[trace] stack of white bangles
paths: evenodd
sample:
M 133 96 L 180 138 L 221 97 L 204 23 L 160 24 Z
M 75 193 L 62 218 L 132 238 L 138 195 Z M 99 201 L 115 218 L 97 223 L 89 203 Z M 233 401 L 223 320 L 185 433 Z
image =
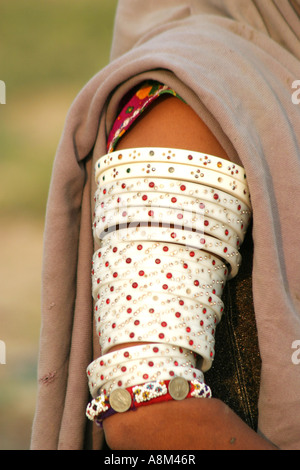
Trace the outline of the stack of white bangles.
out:
M 224 307 L 221 297 L 226 282 L 237 274 L 241 261 L 240 249 L 251 219 L 251 204 L 244 169 L 224 159 L 192 151 L 158 148 L 139 148 L 113 152 L 100 158 L 95 167 L 97 185 L 93 226 L 94 237 L 99 247 L 94 253 L 92 267 L 92 280 L 96 327 L 102 355 L 90 364 L 87 370 L 90 391 L 93 399 L 86 409 L 88 418 L 101 423 L 104 418 L 115 412 L 123 412 L 141 405 L 169 399 L 182 399 L 192 397 L 211 397 L 211 391 L 204 382 L 204 372 L 210 368 L 214 357 L 215 329 L 221 319 Z

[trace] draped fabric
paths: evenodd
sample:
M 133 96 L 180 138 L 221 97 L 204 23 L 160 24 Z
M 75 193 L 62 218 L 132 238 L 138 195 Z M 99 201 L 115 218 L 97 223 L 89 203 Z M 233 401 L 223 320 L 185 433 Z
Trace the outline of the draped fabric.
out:
M 42 307 L 37 404 L 32 436 L 32 449 L 66 449 L 101 448 L 102 431 L 90 429 L 85 418 L 85 408 L 89 399 L 85 367 L 99 354 L 94 332 L 90 274 L 93 244 L 91 227 L 94 189 L 93 166 L 96 159 L 105 153 L 106 138 L 116 116 L 119 102 L 128 91 L 145 79 L 157 80 L 173 88 L 207 124 L 232 160 L 245 167 L 253 205 L 253 259 L 252 282 L 253 303 L 261 364 L 261 372 L 258 405 L 258 432 L 282 449 L 300 449 L 300 366 L 293 359 L 295 342 L 300 340 L 299 271 L 300 247 L 299 241 L 300 215 L 298 209 L 300 198 L 300 107 L 293 98 L 295 82 L 300 79 L 300 0 L 164 0 L 143 2 L 139 0 L 121 0 L 118 5 L 110 63 L 90 80 L 76 98 L 69 111 L 54 163 L 47 208 L 44 245 Z

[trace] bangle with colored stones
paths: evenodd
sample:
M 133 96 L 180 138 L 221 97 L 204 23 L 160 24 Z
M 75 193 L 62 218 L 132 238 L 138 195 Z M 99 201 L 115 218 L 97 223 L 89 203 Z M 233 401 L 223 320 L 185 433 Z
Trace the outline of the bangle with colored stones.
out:
M 147 358 L 153 356 L 158 356 L 162 358 L 173 356 L 179 356 L 182 360 L 191 361 L 196 361 L 196 355 L 192 351 L 173 345 L 169 345 L 158 343 L 153 343 L 149 344 L 142 344 L 115 350 L 112 351 L 96 359 L 88 366 L 87 371 L 88 377 L 93 373 L 94 367 L 108 367 L 112 365 L 115 365 L 126 360 L 132 360 L 140 358 Z
M 96 197 L 95 210 L 95 220 L 100 219 L 107 216 L 108 211 L 114 210 L 118 209 L 124 211 L 128 208 L 135 207 L 147 207 L 149 212 L 150 208 L 159 207 L 174 209 L 181 211 L 193 213 L 196 216 L 201 216 L 208 217 L 216 222 L 231 226 L 242 241 L 245 236 L 250 218 L 250 214 L 246 214 L 239 215 L 230 210 L 212 202 L 204 201 L 197 197 L 189 196 L 184 196 L 179 194 L 160 192 L 138 191 L 140 192 L 129 192 L 120 195 L 118 194 L 101 198 L 101 202 Z
M 193 358 L 182 362 L 173 351 L 166 356 L 153 358 L 152 353 L 125 360 L 122 358 L 102 366 L 97 361 L 90 370 L 89 385 L 92 396 L 100 392 L 111 393 L 150 380 L 167 380 L 176 375 L 187 380 L 198 379 L 203 381 L 203 373 L 210 368 L 214 357 L 215 329 L 223 314 L 224 306 L 221 298 L 226 281 L 237 274 L 241 260 L 239 249 L 251 219 L 251 206 L 244 170 L 218 158 L 182 151 L 165 154 L 158 158 L 160 149 L 153 159 L 146 158 L 138 150 L 116 155 L 108 161 L 106 156 L 99 160 L 100 168 L 96 169 L 96 180 L 98 188 L 95 194 L 95 207 L 93 226 L 94 240 L 102 247 L 94 253 L 92 271 L 93 296 L 95 300 L 96 330 L 104 360 L 110 353 L 112 347 L 138 343 L 155 343 L 171 348 L 175 346 L 193 353 Z M 196 361 L 200 356 L 203 363 L 196 368 Z
M 102 258 L 95 257 L 93 261 L 92 272 L 92 294 L 96 299 L 99 288 L 108 283 L 122 279 L 131 279 L 149 282 L 153 282 L 155 276 L 163 287 L 168 280 L 179 282 L 184 282 L 186 286 L 191 285 L 201 288 L 205 288 L 217 291 L 212 293 L 222 292 L 227 278 L 226 270 L 210 269 L 207 265 L 188 260 L 187 261 L 161 255 L 156 258 L 150 255 L 143 257 L 139 260 L 135 253 L 128 250 L 125 258 L 110 257 L 110 261 L 106 261 Z
M 144 281 L 138 282 L 135 280 L 129 280 L 114 281 L 99 288 L 100 299 L 109 299 L 113 301 L 118 293 L 117 289 L 118 287 L 126 293 L 126 298 L 127 304 L 140 306 L 144 295 L 144 305 L 151 301 L 151 307 L 160 304 L 166 306 L 167 304 L 171 306 L 173 302 L 178 305 L 181 299 L 185 299 L 185 304 L 189 304 L 190 308 L 192 308 L 192 303 L 200 305 L 205 305 L 210 307 L 214 311 L 217 316 L 221 315 L 223 311 L 224 305 L 221 299 L 216 295 L 208 291 L 200 289 L 196 286 L 177 286 L 178 292 L 172 292 L 172 283 L 169 281 L 162 286 L 158 284 L 145 283 Z M 110 302 L 106 302 L 108 307 L 111 308 Z M 113 286 L 114 291 L 110 290 Z
M 166 272 L 166 276 L 170 279 L 169 271 L 174 270 L 186 278 L 192 279 L 191 276 L 197 277 L 201 276 L 201 282 L 199 281 L 200 286 L 203 280 L 205 283 L 220 284 L 224 286 L 226 279 L 225 270 L 212 269 L 206 265 L 199 262 L 197 263 L 191 260 L 185 261 L 184 259 L 161 255 L 156 258 L 150 255 L 146 256 L 137 257 L 135 252 L 128 251 L 128 256 L 120 258 L 111 257 L 109 261 L 102 258 L 94 257 L 92 264 L 92 273 L 93 293 L 96 291 L 97 287 L 106 278 L 107 272 L 110 279 L 112 275 L 114 279 L 119 276 L 115 273 L 127 271 L 131 273 L 135 272 L 136 275 L 143 276 L 146 271 L 158 269 L 162 272 Z
M 202 381 L 194 380 L 188 381 L 180 377 L 176 377 L 171 380 L 149 382 L 126 388 L 119 388 L 110 394 L 102 393 L 90 402 L 86 409 L 86 415 L 90 421 L 94 421 L 100 426 L 104 419 L 116 413 L 123 413 L 130 410 L 134 410 L 141 406 L 158 403 L 165 401 L 174 400 L 179 401 L 190 398 L 212 398 L 211 389 Z
M 135 297 L 132 295 L 128 295 L 124 298 L 123 294 L 113 296 L 113 298 L 104 296 L 99 298 L 95 305 L 95 311 L 96 331 L 100 333 L 104 322 L 106 322 L 110 314 L 114 316 L 110 326 L 116 330 L 123 328 L 123 324 L 127 324 L 133 317 L 137 326 L 142 322 L 146 327 L 155 321 L 160 320 L 163 316 L 164 312 L 168 313 L 168 318 L 174 316 L 178 325 L 185 324 L 188 322 L 198 320 L 198 328 L 196 331 L 202 332 L 203 327 L 213 329 L 220 322 L 222 314 L 222 306 L 216 314 L 216 305 L 214 309 L 202 302 L 183 297 L 179 297 L 175 295 L 150 293 L 146 292 L 144 295 Z M 107 348 L 111 347 L 115 345 L 112 337 L 107 338 Z M 129 335 L 130 339 L 134 339 L 141 341 L 143 337 L 139 337 L 134 333 Z M 105 339 L 102 334 L 100 339 L 101 347 L 105 349 Z M 142 320 L 136 317 L 142 313 L 143 315 Z M 108 298 L 111 302 L 106 302 Z M 148 305 L 146 302 L 148 298 Z
M 111 182 L 117 180 L 125 180 L 130 177 L 137 178 L 143 178 L 152 175 L 158 178 L 167 178 L 200 184 L 204 182 L 206 186 L 221 190 L 232 196 L 237 198 L 245 203 L 249 208 L 251 207 L 250 198 L 247 185 L 229 176 L 219 174 L 212 170 L 204 169 L 200 169 L 195 166 L 187 166 L 179 164 L 170 164 L 162 162 L 153 164 L 149 163 L 133 163 L 129 165 L 119 165 L 118 167 L 109 169 L 105 171 L 98 177 L 96 176 L 99 187 L 104 183 Z
M 122 387 L 126 388 L 129 386 L 137 385 L 144 382 L 156 380 L 166 380 L 171 379 L 174 375 L 184 377 L 190 381 L 192 378 L 203 379 L 203 373 L 188 363 L 180 363 L 180 358 L 173 358 L 161 360 L 161 358 L 151 357 L 139 360 L 128 361 L 120 365 L 120 370 L 115 367 L 109 368 L 101 373 L 94 373 L 93 377 L 89 377 L 90 390 L 93 398 L 105 390 L 106 393 L 110 393 L 117 388 Z
M 94 252 L 93 259 L 93 263 L 100 258 L 104 260 L 104 262 L 108 262 L 112 259 L 114 254 L 118 253 L 120 262 L 124 260 L 129 263 L 134 263 L 141 259 L 152 258 L 155 264 L 161 265 L 161 258 L 166 256 L 171 260 L 180 260 L 184 263 L 182 268 L 186 269 L 191 261 L 210 270 L 217 273 L 222 278 L 228 276 L 228 269 L 222 260 L 205 251 L 171 243 L 166 243 L 143 241 L 142 243 L 138 242 L 130 241 L 111 245 L 106 245 Z
M 188 211 L 181 211 L 176 209 L 158 208 L 150 206 L 152 208 L 134 207 L 122 208 L 106 211 L 104 215 L 95 218 L 98 233 L 109 232 L 113 230 L 117 230 L 120 225 L 125 224 L 129 227 L 133 227 L 145 223 L 155 225 L 160 223 L 166 226 L 176 225 L 182 227 L 186 230 L 192 230 L 202 234 L 207 234 L 219 239 L 231 245 L 236 249 L 239 248 L 240 240 L 236 232 L 230 226 L 207 217 L 201 216 L 197 216 L 193 213 Z
M 188 381 L 195 380 L 203 381 L 204 377 L 202 372 L 196 368 L 175 366 L 170 364 L 161 364 L 160 369 L 155 371 L 148 367 L 148 368 L 142 365 L 143 369 L 139 369 L 128 373 L 123 373 L 120 377 L 116 377 L 110 380 L 106 381 L 102 387 L 96 387 L 95 394 L 91 396 L 95 398 L 98 394 L 103 392 L 111 394 L 115 390 L 121 388 L 126 388 L 150 381 L 165 380 L 169 380 L 176 376 L 181 377 Z
M 217 282 L 224 283 L 226 279 L 228 270 L 223 268 L 219 269 L 215 265 L 212 267 L 206 263 L 199 260 L 196 263 L 193 258 L 185 259 L 180 256 L 172 256 L 168 254 L 154 253 L 152 251 L 149 253 L 142 252 L 138 253 L 136 247 L 130 247 L 117 257 L 110 249 L 102 255 L 102 251 L 98 251 L 94 254 L 92 262 L 92 279 L 95 284 L 100 282 L 107 270 L 114 271 L 120 269 L 122 270 L 130 268 L 131 272 L 134 270 L 138 273 L 141 268 L 167 270 L 173 269 L 187 275 L 195 274 L 210 282 Z M 108 257 L 106 253 L 111 253 Z M 141 271 L 140 275 L 144 275 Z M 98 282 L 99 277 L 100 281 Z
M 122 270 L 111 272 L 111 274 L 103 277 L 99 285 L 95 286 L 94 297 L 100 292 L 100 296 L 107 295 L 111 296 L 111 287 L 116 287 L 122 285 L 129 289 L 127 293 L 134 291 L 143 289 L 144 292 L 147 288 L 154 292 L 165 292 L 174 295 L 190 297 L 192 299 L 198 299 L 202 297 L 213 298 L 221 296 L 223 291 L 222 284 L 214 283 L 206 283 L 203 278 L 174 271 L 155 270 L 153 271 L 145 268 L 145 270 L 140 270 L 138 274 L 129 270 Z M 115 281 L 119 283 L 114 286 Z
M 183 283 L 187 286 L 202 288 L 206 288 L 217 295 L 221 295 L 227 278 L 218 271 L 212 271 L 207 267 L 192 261 L 187 262 L 179 260 L 166 256 L 154 259 L 150 255 L 146 258 L 142 257 L 139 261 L 132 261 L 132 255 L 126 258 L 121 260 L 123 262 L 118 262 L 119 258 L 111 256 L 110 261 L 104 261 L 96 257 L 93 262 L 92 277 L 92 294 L 95 299 L 99 288 L 106 284 L 111 282 L 135 278 L 135 280 L 143 278 L 147 282 L 154 282 L 161 285 L 162 289 L 166 282 L 176 282 Z
M 102 246 L 110 245 L 122 242 L 150 240 L 170 243 L 171 242 L 181 245 L 188 246 L 191 248 L 200 249 L 208 252 L 216 256 L 220 257 L 230 266 L 231 270 L 229 274 L 229 278 L 233 278 L 238 272 L 241 261 L 241 257 L 240 252 L 224 242 L 209 236 L 199 233 L 186 230 L 182 230 L 177 228 L 161 227 L 144 227 L 125 227 L 111 233 L 107 234 L 102 238 L 98 237 L 103 235 L 98 232 L 96 227 L 94 234 L 99 243 L 101 239 Z
M 157 163 L 164 162 L 169 164 L 192 165 L 200 168 L 213 170 L 220 174 L 226 175 L 236 179 L 242 182 L 246 181 L 246 176 L 244 168 L 227 160 L 215 156 L 193 151 L 183 150 L 183 149 L 151 148 L 145 147 L 141 148 L 126 149 L 112 152 L 99 158 L 95 165 L 96 178 L 109 168 L 117 167 L 122 164 L 126 164 L 130 165 L 134 162 L 151 163 Z
M 145 281 L 144 288 L 151 287 L 152 290 L 160 291 L 161 290 L 180 295 L 187 295 L 186 292 L 192 298 L 197 298 L 201 296 L 201 292 L 205 290 L 208 295 L 213 294 L 220 297 L 222 295 L 224 283 L 220 281 L 211 280 L 208 276 L 207 279 L 204 274 L 200 276 L 186 273 L 181 271 L 167 269 L 153 270 L 144 266 L 144 269 L 137 272 L 128 269 L 130 268 L 106 271 L 102 276 L 98 284 L 93 283 L 93 297 L 95 298 L 99 292 L 99 288 L 102 289 L 107 283 L 111 288 L 115 280 L 127 282 L 132 284 L 143 277 Z
M 187 182 L 183 180 L 176 180 L 165 178 L 147 177 L 145 178 L 131 178 L 120 181 L 119 180 L 104 184 L 96 190 L 94 199 L 96 204 L 104 204 L 103 198 L 108 197 L 125 195 L 134 192 L 137 194 L 147 192 L 157 193 L 158 191 L 174 197 L 181 195 L 199 199 L 199 202 L 211 202 L 220 205 L 222 208 L 230 210 L 239 216 L 245 217 L 246 221 L 251 219 L 251 209 L 242 201 L 237 198 L 229 195 L 221 189 L 217 190 L 208 186 L 203 182 L 200 184 L 191 182 Z
M 152 257 L 158 265 L 161 261 L 161 256 L 165 256 L 171 259 L 179 259 L 186 263 L 193 262 L 205 266 L 212 271 L 218 271 L 221 276 L 226 275 L 227 277 L 228 271 L 223 261 L 209 253 L 206 252 L 200 249 L 194 249 L 187 246 L 174 244 L 175 243 L 162 243 L 145 240 L 142 242 L 130 241 L 109 245 L 110 244 L 103 245 L 100 249 L 96 250 L 93 256 L 93 261 L 97 258 L 101 258 L 106 261 L 108 261 L 117 253 L 120 260 L 123 259 L 127 260 L 129 256 L 133 262 L 143 257 L 145 258 Z
M 179 375 L 179 368 L 182 375 L 188 375 L 192 378 L 199 378 L 203 379 L 203 373 L 196 369 L 196 355 L 186 349 L 171 345 L 153 343 L 143 345 L 128 347 L 122 350 L 110 352 L 92 362 L 87 369 L 87 373 L 91 395 L 95 397 L 100 391 L 107 390 L 113 381 L 114 386 L 120 386 L 121 382 L 130 385 L 142 382 L 141 373 L 145 376 L 145 372 L 144 367 L 137 367 L 137 362 L 148 365 L 148 374 L 151 379 L 159 377 L 161 379 L 163 375 L 169 377 L 175 374 Z M 114 381 L 114 373 L 118 381 Z M 111 372 L 114 372 L 111 376 Z
M 191 348 L 202 358 L 201 369 L 204 373 L 210 368 L 214 357 L 214 348 L 215 344 L 214 329 L 215 325 L 211 324 L 208 331 L 199 326 L 201 321 L 181 323 L 172 328 L 172 326 L 168 329 L 163 326 L 164 322 L 168 325 L 173 317 L 168 318 L 168 312 L 167 312 L 165 321 L 149 322 L 150 326 L 145 322 L 146 327 L 150 330 L 147 334 L 141 325 L 134 325 L 134 322 L 138 320 L 133 320 L 130 325 L 125 325 L 125 328 L 118 330 L 111 328 L 106 332 L 103 325 L 101 332 L 101 342 L 104 352 L 109 349 L 110 344 L 117 346 L 124 344 L 124 341 L 128 338 L 127 344 L 131 342 L 142 341 L 150 341 L 155 342 L 160 340 L 164 344 L 172 344 L 172 342 L 184 348 Z M 108 344 L 108 338 L 112 340 Z M 141 340 L 138 339 L 140 336 Z

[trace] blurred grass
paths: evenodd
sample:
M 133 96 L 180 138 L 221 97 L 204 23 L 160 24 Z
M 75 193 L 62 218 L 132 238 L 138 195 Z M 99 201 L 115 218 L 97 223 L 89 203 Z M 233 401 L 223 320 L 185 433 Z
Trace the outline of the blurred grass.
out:
M 0 366 L 0 450 L 9 449 L 28 449 L 36 395 L 36 373 L 40 320 L 40 280 L 44 215 L 53 160 L 68 109 L 76 95 L 89 79 L 108 63 L 113 29 L 114 16 L 117 0 L 0 0 L 0 79 L 6 83 L 6 105 L 0 105 L 0 267 L 0 340 L 5 342 L 7 351 L 6 364 Z
M 1 187 L 0 206 L 1 214 L 11 214 L 12 210 L 20 210 L 22 214 L 37 216 L 43 215 L 53 155 L 59 138 L 66 113 L 72 100 L 85 83 L 108 62 L 111 41 L 116 0 L 42 0 L 0 0 L 0 79 L 6 83 L 6 105 L 0 108 L 0 152 Z M 16 179 L 16 174 L 19 176 L 17 189 L 11 182 Z M 17 191 L 22 195 L 21 199 Z

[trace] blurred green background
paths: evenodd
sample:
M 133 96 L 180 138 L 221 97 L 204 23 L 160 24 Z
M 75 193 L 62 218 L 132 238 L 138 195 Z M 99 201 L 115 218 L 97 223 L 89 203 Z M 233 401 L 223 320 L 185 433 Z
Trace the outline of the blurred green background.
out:
M 0 450 L 21 450 L 29 448 L 31 429 L 35 406 L 37 362 L 40 322 L 40 283 L 44 216 L 53 159 L 62 130 L 67 112 L 75 96 L 90 78 L 108 63 L 117 0 L 0 0 L 0 79 L 6 83 L 6 104 L 0 104 L 0 176 L 1 180 L 0 203 L 0 340 L 6 344 L 6 364 L 0 364 Z

